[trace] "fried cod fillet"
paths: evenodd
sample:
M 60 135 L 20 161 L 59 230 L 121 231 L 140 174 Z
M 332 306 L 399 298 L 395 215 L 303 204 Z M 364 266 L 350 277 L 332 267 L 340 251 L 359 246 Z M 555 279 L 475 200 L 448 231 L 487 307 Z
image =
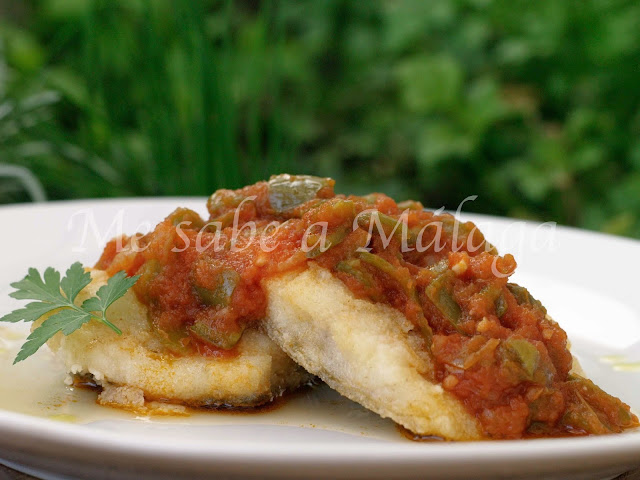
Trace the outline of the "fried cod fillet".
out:
M 312 263 L 307 270 L 271 279 L 265 282 L 268 298 L 266 327 L 270 337 L 299 364 L 343 395 L 384 417 L 388 417 L 418 435 L 431 435 L 453 440 L 472 440 L 481 438 L 481 431 L 477 420 L 470 415 L 458 399 L 428 379 L 431 367 L 429 361 L 417 355 L 412 345 L 421 340 L 412 331 L 413 325 L 398 311 L 389 306 L 356 298 L 344 284 L 327 270 Z
M 266 334 L 255 328 L 246 330 L 238 345 L 238 355 L 230 358 L 220 358 L 195 354 L 188 356 L 176 356 L 167 351 L 161 340 L 151 329 L 146 307 L 139 302 L 133 291 L 129 291 L 109 308 L 108 318 L 122 330 L 122 336 L 99 322 L 89 322 L 68 337 L 58 333 L 47 344 L 64 363 L 70 374 L 85 379 L 90 378 L 104 389 L 98 400 L 101 403 L 136 409 L 144 408 L 145 402 L 162 401 L 191 406 L 213 406 L 248 407 L 263 404 L 310 381 L 312 377 L 288 357 Z M 98 289 L 108 281 L 107 273 L 93 269 L 91 284 L 78 295 L 77 301 L 80 305 L 85 299 L 95 295 Z

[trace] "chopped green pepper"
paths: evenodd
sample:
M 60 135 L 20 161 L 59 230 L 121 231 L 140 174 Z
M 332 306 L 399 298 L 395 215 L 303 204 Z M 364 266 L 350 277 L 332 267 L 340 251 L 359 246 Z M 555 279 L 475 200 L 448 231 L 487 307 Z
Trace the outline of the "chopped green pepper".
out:
M 540 361 L 540 354 L 537 348 L 527 340 L 515 338 L 509 338 L 502 343 L 509 357 L 517 363 L 522 369 L 525 374 L 527 379 L 533 381 L 535 373 Z
M 357 259 L 353 259 L 340 262 L 336 265 L 336 270 L 347 274 L 352 276 L 357 279 L 360 283 L 367 287 L 371 287 L 373 284 L 373 279 L 370 274 L 361 268 L 361 261 Z
M 211 306 L 228 306 L 231 300 L 231 297 L 240 279 L 239 274 L 233 270 L 225 270 L 218 274 L 216 288 L 211 289 L 196 285 L 194 287 L 199 297 L 203 302 L 205 304 Z
M 408 301 L 414 302 L 420 307 L 417 322 L 420 328 L 422 335 L 430 345 L 433 335 L 432 330 L 422 312 L 422 308 L 414 285 L 409 276 L 404 274 L 405 270 L 397 268 L 380 256 L 367 252 L 359 252 L 358 254 L 361 260 L 380 270 L 398 282 L 406 294 Z
M 498 253 L 497 249 L 485 239 L 484 235 L 470 222 L 460 222 L 453 215 L 445 214 L 441 216 L 443 231 L 453 237 L 457 231 L 457 238 L 455 240 L 458 246 L 470 246 L 477 250 L 482 248 L 490 254 L 497 255 Z M 471 245 L 470 245 L 468 240 L 471 235 L 472 238 Z
M 374 205 L 380 197 L 381 196 L 380 194 L 372 193 L 361 197 L 361 198 L 365 200 L 367 204 Z
M 366 230 L 370 229 L 372 218 L 375 222 L 375 216 L 379 221 L 379 223 L 387 236 L 392 234 L 398 238 L 402 232 L 402 226 L 400 221 L 392 217 L 377 211 L 374 212 L 366 212 L 358 216 L 358 225 L 362 228 Z
M 501 318 L 506 312 L 508 308 L 508 306 L 503 294 L 501 292 L 500 294 L 496 299 L 494 302 L 494 305 L 497 317 Z
M 332 219 L 332 224 L 339 224 L 325 237 L 323 242 L 322 234 L 316 234 L 310 235 L 307 239 L 307 246 L 317 245 L 307 253 L 307 258 L 315 258 L 343 241 L 353 230 L 352 224 L 355 216 L 355 206 L 353 201 L 339 199 L 328 204 Z M 325 215 L 330 214 L 326 210 Z
M 316 197 L 317 193 L 324 187 L 328 186 L 330 181 L 324 178 L 309 176 L 293 176 L 286 174 L 271 177 L 268 183 L 269 193 L 269 201 L 272 208 L 276 213 L 282 213 L 293 209 Z
M 209 212 L 212 219 L 220 216 L 228 210 L 237 208 L 245 198 L 244 196 L 232 190 L 221 189 L 213 193 L 207 201 L 207 209 Z
M 427 296 L 449 322 L 456 328 L 459 326 L 462 314 L 461 308 L 455 300 L 453 296 L 451 285 L 454 275 L 451 270 L 448 270 L 438 275 L 426 288 L 425 292 Z
M 233 224 L 236 212 L 233 210 L 226 212 L 212 220 L 209 225 L 212 232 L 215 232 L 218 228 L 222 230 L 229 227 Z
M 244 329 L 240 329 L 235 331 L 226 332 L 222 332 L 205 321 L 197 321 L 188 328 L 197 338 L 219 348 L 227 350 L 233 348 L 241 338 Z
M 181 222 L 190 222 L 189 228 L 192 228 L 198 230 L 202 228 L 205 223 L 198 213 L 190 209 L 180 207 L 182 208 L 178 208 L 168 216 L 168 218 L 174 226 L 178 226 Z
M 579 392 L 574 392 L 572 401 L 568 405 L 566 412 L 560 421 L 565 425 L 580 429 L 589 434 L 603 434 L 612 433 L 613 430 L 606 424 L 602 420 L 590 405 Z
M 162 270 L 162 264 L 156 259 L 149 259 L 143 264 L 138 272 L 140 278 L 133 287 L 135 291 L 147 304 L 151 303 L 151 299 L 149 293 L 150 286 L 157 276 Z
M 409 209 L 409 210 L 420 211 L 424 210 L 424 207 L 420 202 L 411 200 L 407 200 L 397 204 L 398 208 L 403 211 Z
M 612 428 L 604 418 L 608 416 L 603 412 L 606 411 L 611 415 L 616 415 L 613 419 L 615 424 L 625 427 L 633 425 L 636 421 L 626 405 L 620 400 L 606 393 L 591 381 L 578 375 L 570 374 L 568 380 L 567 385 L 571 388 L 573 392 L 579 394 L 580 400 L 588 405 L 590 410 L 596 413 L 601 423 L 604 423 L 610 429 Z M 605 406 L 617 405 L 618 408 L 614 410 Z
M 166 335 L 157 335 L 163 345 L 167 347 L 172 352 L 179 355 L 187 355 L 191 353 L 191 351 L 183 342 L 189 335 L 186 327 L 183 324 L 179 329 L 167 331 Z
M 514 296 L 518 304 L 521 305 L 525 304 L 530 305 L 539 309 L 546 313 L 546 310 L 542 303 L 533 297 L 526 288 L 516 284 L 508 283 L 507 287 Z
M 322 242 L 307 252 L 306 257 L 312 259 L 317 257 L 331 248 L 342 242 L 348 235 L 351 231 L 351 225 L 342 225 L 326 236 L 326 240 L 323 246 Z M 321 238 L 314 236 L 310 236 L 308 243 L 315 244 Z
M 372 229 L 372 220 L 383 229 L 385 237 L 389 238 L 392 234 L 397 240 L 402 240 L 405 230 L 407 231 L 406 238 L 407 241 L 410 246 L 415 245 L 418 236 L 418 232 L 408 229 L 401 219 L 397 219 L 388 215 L 387 215 L 377 211 L 373 212 L 365 212 L 359 215 L 357 219 L 359 227 L 367 231 L 371 230 L 372 233 L 380 234 L 381 232 L 377 229 Z
M 386 260 L 378 255 L 373 254 L 369 252 L 359 252 L 359 256 L 362 260 L 387 274 L 388 275 L 397 280 L 404 286 L 406 282 L 406 279 L 398 275 L 398 269 Z
M 494 283 L 490 283 L 481 290 L 479 294 L 486 298 L 488 302 L 493 303 L 497 317 L 501 317 L 506 312 L 507 308 L 507 304 L 503 294 L 502 288 L 498 285 Z

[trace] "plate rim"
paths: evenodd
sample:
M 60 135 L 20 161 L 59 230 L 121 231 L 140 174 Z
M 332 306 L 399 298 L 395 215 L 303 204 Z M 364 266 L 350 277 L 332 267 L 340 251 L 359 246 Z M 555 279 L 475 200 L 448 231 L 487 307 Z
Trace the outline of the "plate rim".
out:
M 181 463 L 187 461 L 201 462 L 205 465 L 222 460 L 229 464 L 303 464 L 329 461 L 338 465 L 360 465 L 364 461 L 367 465 L 398 464 L 405 466 L 446 465 L 457 462 L 483 467 L 503 461 L 532 463 L 540 460 L 561 462 L 590 461 L 603 466 L 635 461 L 640 465 L 640 429 L 617 435 L 539 439 L 466 442 L 418 443 L 414 442 L 382 443 L 383 448 L 374 448 L 373 444 L 352 442 L 325 444 L 313 444 L 312 448 L 300 447 L 300 442 L 279 440 L 271 443 L 257 441 L 235 442 L 214 442 L 190 441 L 182 437 L 179 442 L 168 445 L 160 439 L 140 434 L 130 435 L 91 427 L 92 423 L 75 425 L 6 410 L 0 409 L 0 447 L 8 451 L 18 442 L 25 445 L 35 445 L 51 454 L 69 454 L 77 451 L 94 452 L 133 459 L 159 459 Z M 104 207 L 110 204 L 151 206 L 160 203 L 164 206 L 174 202 L 195 202 L 207 197 L 147 197 L 67 200 L 42 203 L 0 205 L 0 215 L 14 210 L 53 209 L 60 210 L 77 205 L 97 204 Z M 587 235 L 601 241 L 622 242 L 631 247 L 640 248 L 639 240 L 557 224 L 558 229 L 569 234 Z M 498 222 L 517 221 L 536 227 L 542 222 L 489 215 L 463 212 L 464 218 Z M 179 424 L 167 427 L 180 428 Z M 247 458 L 248 448 L 252 455 Z

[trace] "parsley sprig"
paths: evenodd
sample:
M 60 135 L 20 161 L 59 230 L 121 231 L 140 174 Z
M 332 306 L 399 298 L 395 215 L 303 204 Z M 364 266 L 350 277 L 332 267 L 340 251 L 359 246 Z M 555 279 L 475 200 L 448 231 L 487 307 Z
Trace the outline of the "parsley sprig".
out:
M 30 334 L 14 360 L 14 364 L 23 360 L 32 355 L 51 338 L 59 332 L 69 335 L 86 323 L 93 319 L 105 324 L 120 335 L 122 331 L 105 317 L 109 307 L 135 284 L 140 276 L 128 277 L 122 270 L 111 277 L 106 284 L 99 288 L 95 297 L 87 298 L 80 307 L 74 303 L 78 294 L 91 282 L 91 274 L 85 271 L 80 263 L 76 262 L 67 271 L 65 277 L 61 279 L 59 272 L 51 267 L 46 269 L 42 278 L 37 269 L 31 268 L 25 278 L 10 285 L 17 290 L 9 295 L 18 300 L 37 300 L 1 318 L 0 322 L 33 322 L 47 314 L 52 313 L 45 321 Z

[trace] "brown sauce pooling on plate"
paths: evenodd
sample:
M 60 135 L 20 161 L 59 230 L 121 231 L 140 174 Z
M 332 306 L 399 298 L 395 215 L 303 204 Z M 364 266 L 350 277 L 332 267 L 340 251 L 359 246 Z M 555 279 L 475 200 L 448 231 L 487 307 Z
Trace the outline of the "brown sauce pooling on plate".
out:
M 170 415 L 183 416 L 198 412 L 216 412 L 228 414 L 249 415 L 268 413 L 273 412 L 283 407 L 290 401 L 300 396 L 309 394 L 312 389 L 318 385 L 318 381 L 314 380 L 292 391 L 288 391 L 277 397 L 258 405 L 250 406 L 240 406 L 221 404 L 196 406 L 184 404 L 184 402 L 167 399 L 157 399 L 145 397 L 145 403 L 154 403 L 180 407 L 180 409 L 172 413 L 171 408 L 158 414 L 165 416 Z M 97 384 L 91 375 L 72 375 L 73 382 L 71 387 L 91 391 L 99 394 L 103 391 L 103 387 Z M 147 413 L 154 414 L 154 409 L 147 409 L 145 408 L 138 412 L 136 409 L 126 405 L 120 405 L 111 403 L 106 405 L 123 410 L 147 414 Z
M 447 442 L 444 438 L 436 436 L 428 436 L 415 434 L 401 425 L 396 424 L 396 430 L 403 436 L 407 439 L 415 442 L 428 443 L 434 443 Z

